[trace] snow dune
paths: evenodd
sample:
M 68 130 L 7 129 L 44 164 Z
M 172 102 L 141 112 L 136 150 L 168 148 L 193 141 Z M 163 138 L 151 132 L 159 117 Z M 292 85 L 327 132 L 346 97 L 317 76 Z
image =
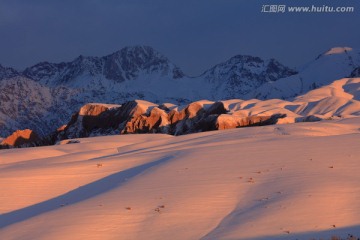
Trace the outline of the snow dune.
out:
M 316 115 L 322 118 L 326 118 L 336 116 L 360 116 L 360 78 L 344 78 L 335 81 L 330 84 L 311 91 L 294 99 L 294 101 L 289 101 L 277 99 L 273 99 L 261 101 L 256 99 L 248 100 L 231 100 L 223 101 L 225 106 L 227 106 L 231 114 L 238 116 L 265 115 L 269 115 L 281 113 L 286 115 L 290 118 L 299 118 L 311 115 Z
M 334 235 L 360 234 L 360 206 L 358 202 L 360 195 L 360 133 L 360 117 L 345 119 L 247 128 L 191 134 L 177 137 L 159 134 L 110 136 L 79 139 L 80 143 L 25 149 L 3 150 L 0 156 L 0 239 L 6 239 L 251 239 L 255 240 L 270 239 L 292 239 L 329 238 Z

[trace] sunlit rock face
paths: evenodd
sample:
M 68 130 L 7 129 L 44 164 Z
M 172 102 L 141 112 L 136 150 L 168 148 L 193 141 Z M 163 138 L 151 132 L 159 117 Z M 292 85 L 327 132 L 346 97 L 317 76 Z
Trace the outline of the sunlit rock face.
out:
M 192 133 L 249 126 L 275 124 L 279 118 L 285 117 L 287 115 L 251 116 L 247 117 L 233 116 L 225 107 L 223 102 L 214 102 L 206 101 L 194 102 L 183 107 L 159 105 L 150 102 L 139 100 L 124 103 L 122 106 L 118 105 L 96 104 L 97 103 L 88 104 L 80 108 L 79 112 L 75 113 L 68 124 L 59 131 L 56 138 L 58 141 L 64 139 L 103 135 L 143 133 L 162 133 L 174 135 L 182 135 Z
M 35 146 L 36 144 L 40 139 L 37 134 L 33 131 L 29 129 L 24 129 L 26 130 L 18 130 L 6 138 L 1 142 L 1 145 L 13 147 L 22 147 Z

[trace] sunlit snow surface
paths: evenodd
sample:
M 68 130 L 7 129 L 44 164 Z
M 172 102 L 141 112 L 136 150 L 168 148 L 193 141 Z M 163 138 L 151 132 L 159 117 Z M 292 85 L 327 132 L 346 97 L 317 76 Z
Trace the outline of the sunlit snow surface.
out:
M 24 149 L 4 150 L 0 151 L 0 239 L 245 239 L 294 239 L 329 238 L 334 235 L 345 237 L 349 234 L 358 234 L 360 230 L 360 147 L 360 117 L 346 119 L 328 120 L 312 123 L 300 123 L 236 129 L 192 134 L 176 137 L 159 134 L 109 136 L 81 139 L 79 143 Z

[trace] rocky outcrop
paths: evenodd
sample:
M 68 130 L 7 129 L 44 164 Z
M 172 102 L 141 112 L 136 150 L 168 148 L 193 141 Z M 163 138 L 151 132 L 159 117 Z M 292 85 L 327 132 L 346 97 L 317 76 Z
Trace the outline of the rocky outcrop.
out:
M 256 116 L 242 117 L 224 114 L 222 114 L 217 118 L 216 123 L 216 130 L 220 130 L 236 128 L 242 127 L 259 126 L 270 125 L 275 124 L 277 123 L 279 119 L 285 118 L 287 116 L 284 114 L 276 114 L 269 116 Z
M 126 123 L 125 127 L 121 132 L 122 134 L 131 133 L 169 133 L 169 119 L 168 115 L 164 110 L 157 107 L 154 107 L 150 112 L 149 114 L 135 114 L 135 115 L 131 120 Z
M 213 102 L 205 101 L 195 102 L 183 107 L 159 105 L 144 101 L 137 100 L 128 102 L 122 105 L 88 104 L 82 107 L 78 113 L 74 114 L 70 122 L 63 128 L 60 131 L 55 139 L 59 141 L 66 139 L 76 138 L 100 135 L 119 134 L 148 133 L 162 133 L 174 135 L 182 135 L 192 133 L 216 130 L 220 130 L 240 127 L 275 124 L 280 119 L 287 115 L 280 114 L 269 116 L 255 116 L 243 117 L 235 116 L 228 112 L 223 102 Z
M 194 102 L 179 111 L 176 109 L 172 110 L 169 114 L 169 118 L 171 125 L 170 132 L 168 133 L 175 135 L 180 135 L 198 132 L 216 130 L 216 120 L 218 116 L 227 112 L 223 103 L 222 102 L 208 103 L 198 102 Z
M 37 134 L 33 131 L 29 129 L 24 129 L 26 130 L 18 130 L 6 138 L 1 142 L 1 145 L 5 146 L 14 147 L 24 147 L 35 146 L 39 143 L 40 139 Z
M 102 131 L 116 128 L 120 120 L 118 114 L 118 109 L 122 105 L 99 104 L 93 103 L 89 103 L 80 108 L 79 112 L 74 114 L 71 118 L 70 122 L 64 127 L 58 129 L 59 133 L 58 134 L 57 139 L 64 139 L 80 137 L 87 137 L 96 132 L 97 131 Z M 104 132 L 104 134 L 109 132 Z

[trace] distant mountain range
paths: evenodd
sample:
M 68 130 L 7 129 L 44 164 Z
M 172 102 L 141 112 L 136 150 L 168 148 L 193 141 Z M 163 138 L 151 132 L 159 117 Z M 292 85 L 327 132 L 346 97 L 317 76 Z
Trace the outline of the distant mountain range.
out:
M 147 100 L 156 103 L 168 102 L 180 105 L 203 99 L 214 101 L 236 98 L 241 99 L 250 99 L 254 98 L 263 99 L 278 98 L 290 100 L 313 89 L 326 85 L 338 79 L 351 76 L 358 76 L 360 64 L 360 52 L 349 48 L 334 48 L 324 53 L 298 70 L 291 69 L 273 59 L 264 60 L 258 57 L 238 55 L 209 69 L 199 76 L 195 77 L 189 77 L 167 58 L 149 46 L 136 46 L 124 48 L 112 54 L 102 57 L 88 57 L 80 56 L 71 62 L 63 63 L 55 63 L 41 62 L 20 72 L 0 65 L 0 137 L 6 137 L 16 130 L 28 128 L 35 130 L 41 136 L 45 136 L 68 122 L 72 114 L 79 111 L 80 107 L 88 103 L 96 102 L 118 104 L 137 99 Z

